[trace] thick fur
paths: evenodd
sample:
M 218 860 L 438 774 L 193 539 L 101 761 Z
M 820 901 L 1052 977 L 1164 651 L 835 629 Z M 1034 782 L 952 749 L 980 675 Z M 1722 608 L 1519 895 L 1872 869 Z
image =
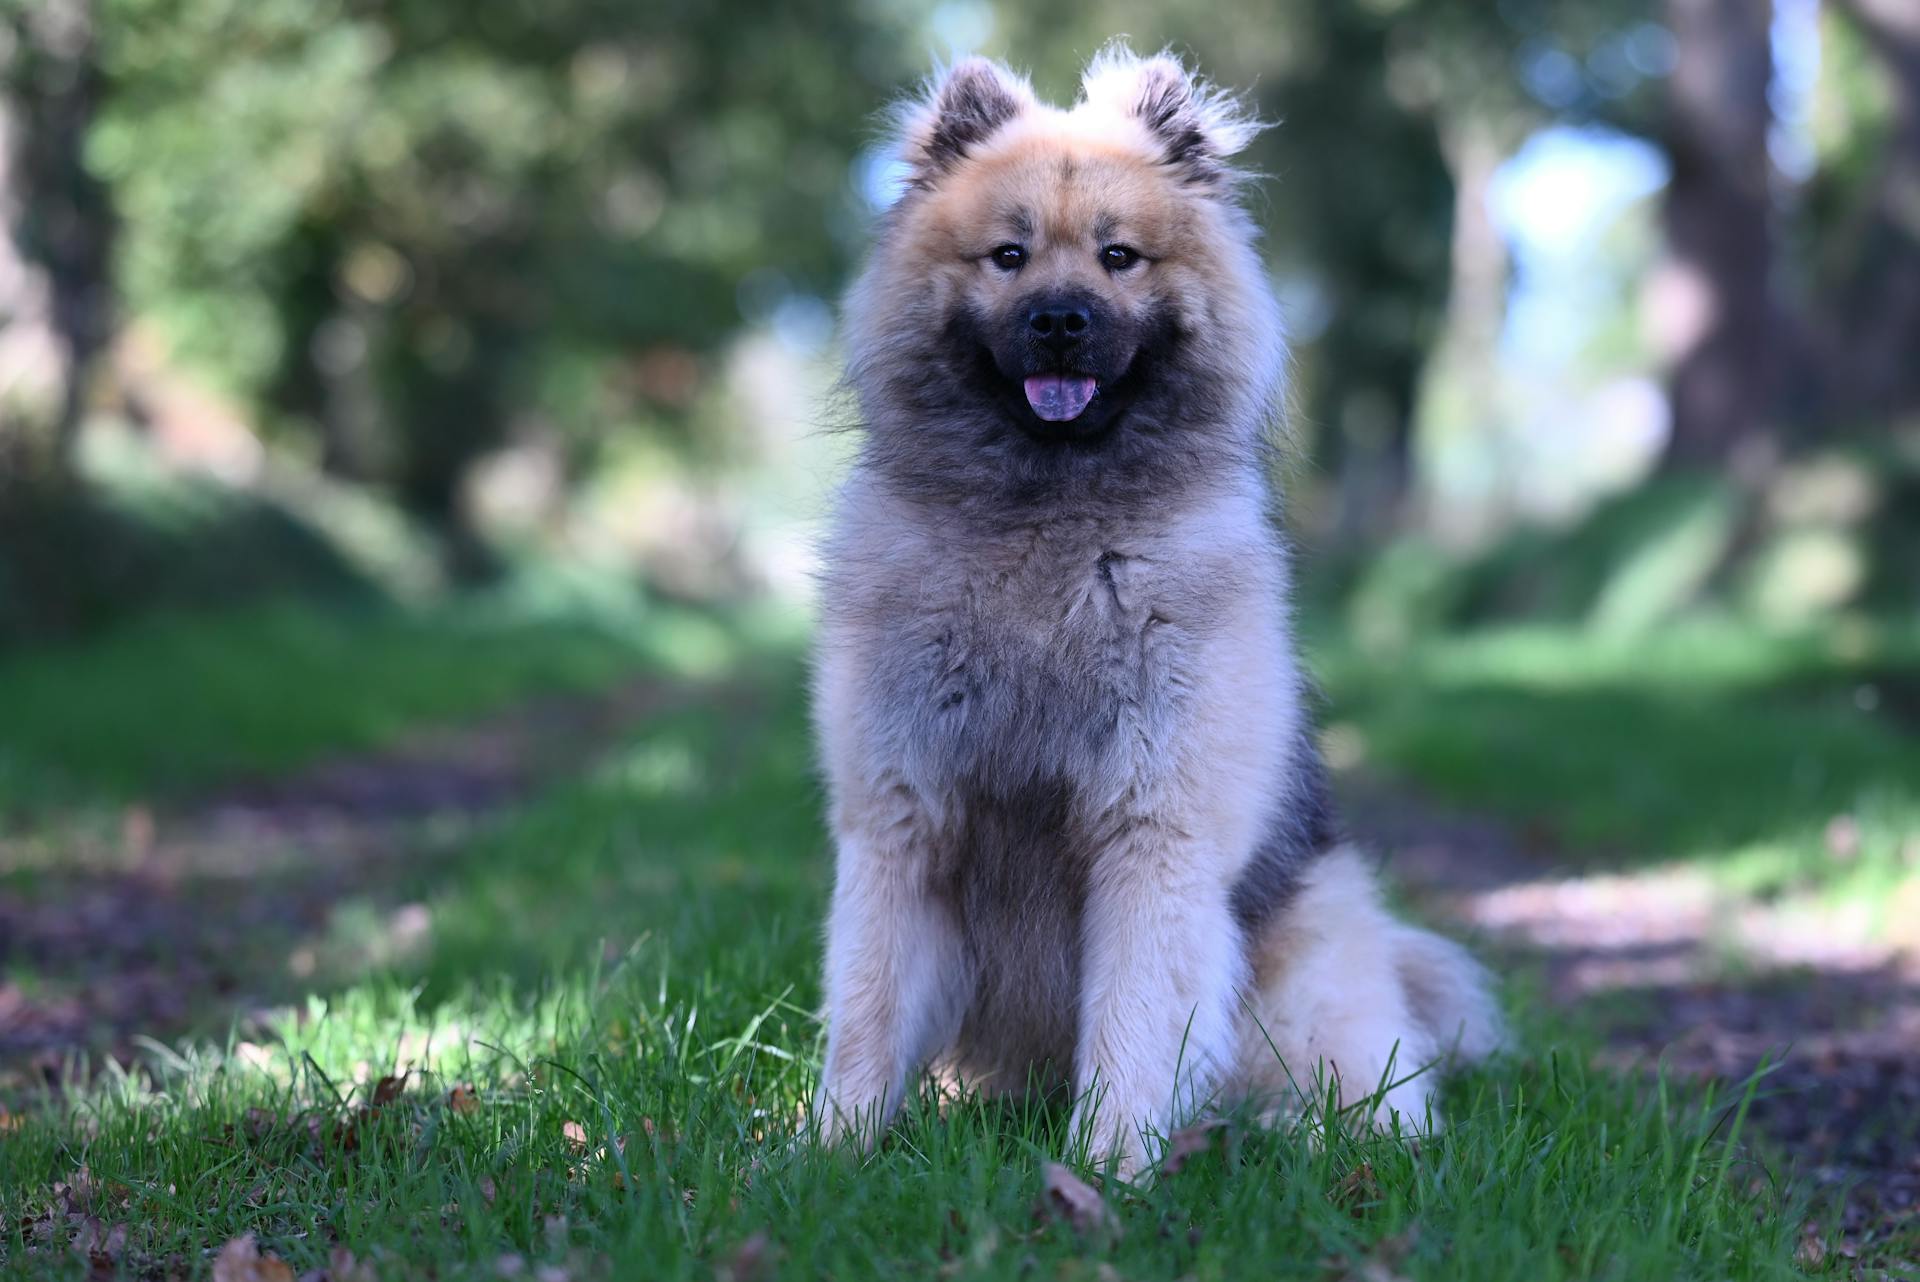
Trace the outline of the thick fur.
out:
M 1135 1171 L 1179 1120 L 1226 1092 L 1276 1096 L 1330 1066 L 1349 1094 L 1373 1091 L 1392 1056 L 1398 1078 L 1447 1053 L 1483 1054 L 1499 1036 L 1483 975 L 1461 949 L 1391 918 L 1361 861 L 1336 849 L 1288 625 L 1288 559 L 1273 525 L 1268 442 L 1284 365 L 1279 318 L 1230 164 L 1253 125 L 1173 60 L 1113 50 L 1096 59 L 1072 110 L 1048 108 L 1005 68 L 977 59 L 956 65 L 902 116 L 902 150 L 912 174 L 846 304 L 851 377 L 868 431 L 828 549 L 814 705 L 838 855 L 825 961 L 829 1045 L 814 1114 L 826 1137 L 876 1132 L 929 1063 L 989 1089 L 1064 1088 L 1100 1150 Z M 1074 422 L 1041 421 L 1022 396 L 1022 379 L 1065 361 L 1100 389 Z M 1066 356 L 1033 336 L 1033 308 L 1066 300 L 1088 324 Z M 1429 1113 L 1430 1073 L 1390 1092 L 1386 1102 L 1419 1125 Z M 1116 267 L 1111 245 L 1138 255 Z

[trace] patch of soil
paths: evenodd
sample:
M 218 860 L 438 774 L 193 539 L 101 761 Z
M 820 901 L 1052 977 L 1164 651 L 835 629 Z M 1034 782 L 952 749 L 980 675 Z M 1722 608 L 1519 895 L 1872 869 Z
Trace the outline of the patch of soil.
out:
M 123 1054 L 132 1035 L 167 1036 L 205 1019 L 256 1010 L 286 973 L 289 944 L 322 931 L 336 902 L 392 881 L 420 857 L 455 853 L 481 825 L 551 780 L 580 769 L 674 696 L 657 680 L 637 680 L 607 692 L 543 696 L 474 723 L 426 729 L 382 751 L 324 761 L 281 778 L 249 780 L 171 807 L 129 807 L 114 833 L 74 831 L 50 836 L 73 855 L 23 889 L 0 889 L 0 1086 L 55 1072 L 76 1048 Z M 390 924 L 401 933 L 410 925 L 404 905 Z
M 1356 839 L 1385 855 L 1390 876 L 1429 912 L 1479 936 L 1490 957 L 1539 972 L 1551 1001 L 1578 1005 L 1603 1031 L 1606 1062 L 1650 1071 L 1656 1064 L 1683 1078 L 1738 1083 L 1769 1066 L 1748 1119 L 1815 1183 L 1838 1192 L 1838 1226 L 1849 1240 L 1920 1230 L 1920 956 L 1870 939 L 1855 920 L 1785 912 L 1728 895 L 1700 876 L 1670 869 L 1600 877 L 1568 865 L 1548 837 L 1444 810 L 1371 778 L 1342 780 L 1346 816 Z

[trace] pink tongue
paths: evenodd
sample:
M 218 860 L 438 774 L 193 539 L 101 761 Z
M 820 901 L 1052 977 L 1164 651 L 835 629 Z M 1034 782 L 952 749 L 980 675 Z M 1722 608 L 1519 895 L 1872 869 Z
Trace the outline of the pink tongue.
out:
M 1049 421 L 1067 421 L 1078 417 L 1090 402 L 1096 391 L 1096 381 L 1093 377 L 1064 375 L 1036 375 L 1024 379 L 1024 390 L 1031 407 L 1039 418 Z

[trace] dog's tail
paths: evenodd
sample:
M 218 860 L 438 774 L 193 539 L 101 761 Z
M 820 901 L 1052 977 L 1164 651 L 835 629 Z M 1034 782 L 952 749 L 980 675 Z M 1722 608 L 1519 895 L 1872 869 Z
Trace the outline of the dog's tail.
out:
M 1295 895 L 1264 930 L 1255 952 L 1256 985 L 1241 1071 L 1255 1094 L 1295 1092 L 1324 1068 L 1338 1077 L 1343 1104 L 1384 1087 L 1380 1113 L 1399 1112 L 1417 1126 L 1431 1116 L 1437 1072 L 1485 1057 L 1505 1044 L 1505 1027 L 1489 974 L 1460 944 L 1400 920 L 1386 908 L 1370 861 L 1348 846 L 1318 857 L 1305 871 Z
M 1429 931 L 1396 922 L 1395 964 L 1411 1013 L 1449 1064 L 1478 1062 L 1502 1048 L 1507 1037 L 1504 1019 L 1494 995 L 1493 982 L 1485 967 L 1458 942 Z

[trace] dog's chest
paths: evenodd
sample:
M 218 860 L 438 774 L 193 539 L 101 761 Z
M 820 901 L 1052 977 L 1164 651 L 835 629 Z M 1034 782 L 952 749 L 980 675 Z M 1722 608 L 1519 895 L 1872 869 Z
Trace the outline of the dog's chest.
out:
M 1057 780 L 1072 789 L 1108 790 L 1142 746 L 1164 739 L 1177 708 L 1187 639 L 1177 616 L 1191 593 L 1176 591 L 1165 568 L 1139 552 L 1085 540 L 1061 541 L 972 567 L 929 574 L 917 585 L 908 625 L 887 645 L 893 661 L 879 666 L 880 700 L 894 712 L 902 751 L 920 785 L 937 795 L 1012 796 Z

